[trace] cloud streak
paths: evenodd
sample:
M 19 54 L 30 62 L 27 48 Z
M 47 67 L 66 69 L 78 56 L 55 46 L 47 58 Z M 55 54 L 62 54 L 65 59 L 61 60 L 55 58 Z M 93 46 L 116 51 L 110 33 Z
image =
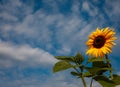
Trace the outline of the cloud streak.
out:
M 4 59 L 5 55 L 8 59 L 9 60 L 10 57 L 12 60 L 14 60 L 18 61 L 22 62 L 27 65 L 27 64 L 30 65 L 42 65 L 40 64 L 45 65 L 47 66 L 47 65 L 55 63 L 56 61 L 52 55 L 47 52 L 44 51 L 44 50 L 37 48 L 33 48 L 28 45 L 17 45 L 10 43 L 4 42 L 0 42 L 0 53 Z M 6 66 L 7 63 L 9 65 L 10 62 L 11 67 L 12 66 L 14 66 L 14 61 L 13 62 L 13 65 L 11 65 L 12 63 L 11 63 L 13 61 L 2 61 L 2 57 L 1 60 L 1 64 L 4 64 L 1 66 Z

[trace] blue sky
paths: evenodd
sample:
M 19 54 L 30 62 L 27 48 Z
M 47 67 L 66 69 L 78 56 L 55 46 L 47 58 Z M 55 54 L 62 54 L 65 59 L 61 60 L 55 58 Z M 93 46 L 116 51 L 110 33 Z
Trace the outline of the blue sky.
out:
M 56 61 L 54 58 L 55 55 L 74 55 L 78 51 L 84 53 L 86 49 L 85 43 L 88 39 L 88 35 L 98 27 L 100 28 L 109 27 L 114 28 L 117 33 L 116 35 L 118 38 L 116 41 L 117 45 L 113 48 L 113 52 L 110 54 L 110 58 L 112 61 L 113 66 L 115 70 L 114 72 L 120 74 L 120 70 L 119 65 L 120 57 L 119 52 L 120 44 L 120 0 L 0 0 L 0 87 L 78 87 L 83 86 L 79 79 L 77 79 L 71 76 L 68 71 L 54 74 L 52 72 L 52 68 Z M 94 87 L 102 87 L 94 82 Z

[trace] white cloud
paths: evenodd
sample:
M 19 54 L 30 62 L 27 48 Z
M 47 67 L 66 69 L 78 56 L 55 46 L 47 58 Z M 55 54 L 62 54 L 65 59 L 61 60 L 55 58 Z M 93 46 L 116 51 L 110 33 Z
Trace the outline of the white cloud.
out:
M 5 76 L 4 79 L 1 77 L 2 81 L 0 79 L 0 86 L 3 87 L 9 87 L 7 86 L 12 87 L 40 87 L 38 86 L 43 87 L 77 87 L 82 86 L 82 84 L 80 80 L 81 79 L 78 79 L 70 77 L 70 75 L 65 74 L 67 73 L 62 73 L 51 75 L 52 76 L 41 74 L 43 75 L 35 75 L 35 73 L 30 75 L 27 77 L 22 77 L 21 78 L 22 74 L 24 73 L 14 73 L 14 76 L 11 78 L 15 78 L 19 76 L 21 77 L 19 79 L 18 77 L 16 80 L 10 78 L 9 76 Z M 8 80 L 8 82 L 5 78 L 9 79 L 9 78 L 12 80 Z M 20 71 L 23 72 L 25 71 Z
M 73 78 L 69 77 L 66 77 L 69 75 L 65 76 L 65 74 L 60 74 L 62 75 L 56 75 L 52 77 L 47 80 L 46 84 L 41 85 L 41 87 L 78 87 L 83 86 L 83 85 L 80 79 Z M 54 83 L 53 84 L 53 82 L 54 82 Z
M 96 7 L 92 4 L 90 3 L 92 2 L 84 1 L 82 5 L 82 7 L 83 11 L 87 11 L 89 15 L 93 17 L 97 15 L 98 13 L 98 11 L 97 7 Z
M 1 30 L 2 31 L 1 35 L 5 38 L 10 40 L 13 39 L 11 36 L 16 38 L 20 43 L 25 43 L 26 45 L 27 40 L 30 41 L 31 41 L 32 45 L 37 44 L 39 44 L 40 47 L 43 47 L 49 51 L 52 49 L 53 52 L 59 55 L 68 55 L 74 52 L 73 51 L 75 48 L 76 50 L 74 51 L 80 51 L 84 52 L 86 47 L 85 42 L 87 41 L 87 37 L 95 28 L 100 26 L 100 27 L 104 24 L 103 19 L 104 21 L 104 17 L 101 15 L 98 16 L 91 20 L 92 21 L 88 23 L 87 21 L 83 19 L 83 17 L 78 15 L 78 14 L 80 10 L 80 1 L 78 4 L 78 1 L 76 1 L 72 4 L 71 11 L 72 9 L 72 14 L 66 17 L 66 16 L 59 12 L 48 14 L 43 10 L 45 9 L 40 9 L 38 10 L 34 13 L 33 14 L 29 13 L 27 14 L 26 12 L 26 15 L 23 20 L 17 23 L 12 24 L 8 24 L 2 25 L 0 27 L 2 27 Z M 82 9 L 86 10 L 86 11 L 90 12 L 91 15 L 97 12 L 97 10 L 91 10 L 94 6 L 89 2 L 84 1 L 82 5 Z M 15 6 L 21 6 L 25 5 L 25 4 L 21 2 L 20 1 L 18 5 L 16 4 Z M 49 4 L 52 3 L 53 1 L 51 0 L 49 1 L 45 1 L 43 2 Z M 29 5 L 29 10 L 33 10 L 34 9 L 30 8 L 34 5 L 30 4 L 32 6 L 30 7 Z M 52 5 L 56 6 L 56 3 L 52 4 Z M 34 48 L 34 51 L 39 49 Z M 25 50 L 22 48 L 20 48 L 20 50 Z M 30 54 L 31 53 L 28 53 L 23 56 Z M 98 22 L 98 20 L 100 16 L 100 20 Z M 11 31 L 12 31 L 12 33 L 8 33 Z M 24 46 L 27 48 L 30 48 L 26 46 Z M 22 55 L 20 59 L 22 60 Z M 28 9 L 23 9 L 26 10 Z M 25 61 L 24 57 L 23 58 Z M 17 1 L 16 3 L 18 3 Z M 49 3 L 47 2 L 51 2 Z M 77 2 L 77 6 L 76 4 Z M 57 6 L 56 8 L 58 8 Z M 94 9 L 96 9 L 95 7 Z M 55 42 L 55 46 L 54 44 Z M 41 61 L 43 61 L 42 59 Z M 13 33 L 15 34 L 12 34 Z
M 80 2 L 77 0 L 75 1 L 74 1 L 71 8 L 72 14 L 77 15 L 79 15 L 80 9 Z
M 62 54 L 70 54 L 71 52 L 71 51 L 70 47 L 66 48 L 68 47 L 63 47 L 59 50 L 57 50 L 57 53 Z
M 12 58 L 12 60 L 14 59 L 21 62 L 26 62 L 24 63 L 35 65 L 40 64 L 44 65 L 48 66 L 47 65 L 55 63 L 56 61 L 52 55 L 47 52 L 44 51 L 44 50 L 37 48 L 33 48 L 28 45 L 17 45 L 10 43 L 4 42 L 0 42 L 0 54 L 3 55 L 7 56 L 8 58 L 8 60 L 4 61 L 4 58 L 2 62 L 2 59 L 0 63 L 1 64 L 6 66 L 7 63 L 9 68 L 9 63 L 10 65 L 12 64 L 10 60 L 9 62 L 9 58 Z
M 108 15 L 109 16 L 120 14 L 120 9 L 119 11 L 120 5 L 119 6 L 120 1 L 118 0 L 115 1 L 111 0 L 105 0 L 105 7 L 104 8 Z M 112 14 L 111 12 L 112 10 Z M 110 15 L 110 13 L 111 13 L 111 14 Z
M 64 54 L 70 54 L 72 50 L 79 38 L 75 35 L 79 33 L 77 32 L 81 32 L 81 34 L 86 31 L 83 27 L 86 26 L 86 22 L 82 20 L 82 18 L 73 14 L 72 15 L 67 17 L 64 15 L 60 13 L 52 14 L 47 15 L 47 14 L 40 9 L 41 10 L 39 10 L 33 14 L 30 14 L 25 17 L 23 21 L 24 22 L 17 23 L 16 25 L 10 26 L 12 27 L 11 29 L 8 25 L 9 30 L 8 28 L 9 32 L 10 30 L 14 32 L 15 37 L 18 38 L 24 36 L 26 36 L 23 38 L 28 38 L 26 39 L 37 41 L 37 43 L 40 43 L 40 45 L 44 45 L 46 48 L 50 50 L 49 47 L 51 48 L 53 47 L 52 45 L 53 41 L 58 43 L 61 47 L 60 49 L 56 49 L 55 51 L 59 53 L 60 53 L 64 50 L 65 50 Z M 3 29 L 1 30 L 4 31 L 2 34 L 5 38 L 9 38 L 7 37 L 11 36 L 11 33 L 9 33 Z M 50 28 L 51 25 L 52 27 L 53 25 L 54 29 Z M 5 24 L 4 28 L 8 26 L 6 26 Z M 54 36 L 54 40 L 53 38 Z M 21 38 L 20 40 L 22 40 Z M 67 39 L 67 43 L 66 41 Z M 66 49 L 67 47 L 67 51 Z M 69 51 L 68 49 L 69 47 Z
M 98 82 L 94 81 L 93 82 L 92 87 L 102 87 Z
M 49 8 L 51 9 L 49 10 L 51 10 L 55 13 L 57 13 L 58 12 L 59 14 L 59 7 L 56 1 L 52 0 L 43 0 L 43 2 L 42 0 L 43 4 Z M 59 1 L 60 4 L 61 2 L 64 3 L 62 1 L 64 0 L 56 0 Z
M 112 23 L 112 27 L 115 27 L 113 28 L 119 29 L 119 24 L 118 23 L 120 22 L 119 18 L 120 20 L 120 12 L 119 7 L 120 9 L 120 1 L 118 0 L 115 1 L 111 0 L 105 0 L 105 6 L 104 4 L 103 8 L 105 12 L 109 18 L 110 22 L 111 20 L 113 24 Z
M 30 3 L 30 4 L 27 8 L 25 4 L 19 1 L 15 3 L 17 4 L 13 6 L 19 7 L 23 6 L 23 14 L 27 15 L 23 17 L 23 20 L 16 23 L 10 24 L 4 24 L 0 26 L 1 28 L 2 33 L 1 34 L 4 38 L 10 40 L 14 37 L 16 38 L 18 42 L 27 44 L 27 40 L 31 41 L 32 45 L 37 44 L 39 44 L 40 47 L 43 47 L 49 51 L 51 51 L 51 50 L 58 54 L 69 54 L 73 52 L 72 50 L 77 48 L 80 47 L 81 47 L 82 50 L 85 46 L 85 44 L 84 43 L 87 38 L 88 34 L 93 30 L 95 30 L 96 27 L 101 26 L 104 24 L 103 19 L 100 18 L 101 20 L 98 21 L 99 17 L 102 15 L 99 15 L 96 19 L 96 17 L 88 23 L 83 17 L 79 15 L 80 7 L 81 3 L 77 1 L 74 1 L 71 8 L 72 12 L 73 13 L 67 16 L 59 12 L 60 11 L 56 12 L 56 11 L 50 14 L 48 14 L 45 10 L 44 12 L 44 8 L 42 8 L 33 13 L 31 15 L 31 12 L 33 12 L 33 7 L 34 5 Z M 97 10 L 94 10 L 97 8 L 92 9 L 92 10 L 90 9 L 94 7 L 91 3 L 87 2 L 83 2 L 82 7 L 83 5 L 83 9 L 88 11 L 89 14 L 93 16 L 94 13 L 96 15 Z M 57 3 L 51 0 L 47 1 L 43 1 L 44 4 L 51 4 L 54 8 L 56 7 L 58 11 L 58 6 L 56 5 Z M 55 46 L 55 45 L 58 45 L 60 46 L 56 48 Z M 24 12 L 27 11 L 31 11 L 27 13 Z M 14 34 L 12 34 L 10 32 L 11 30 Z M 15 10 L 16 13 L 19 13 L 17 12 L 19 11 Z M 11 15 L 15 17 L 17 16 Z M 51 3 L 54 2 L 54 4 Z M 10 5 L 9 3 L 8 7 Z M 62 3 L 61 1 L 60 3 Z M 54 42 L 55 44 L 54 46 Z M 11 3 L 12 5 L 12 2 Z M 19 16 L 18 17 L 19 19 Z
M 88 2 L 84 2 L 83 5 L 84 10 L 90 10 Z
M 0 14 L 0 18 L 1 18 L 8 21 L 10 20 L 13 21 L 17 21 L 18 19 L 18 18 L 6 12 L 4 12 Z

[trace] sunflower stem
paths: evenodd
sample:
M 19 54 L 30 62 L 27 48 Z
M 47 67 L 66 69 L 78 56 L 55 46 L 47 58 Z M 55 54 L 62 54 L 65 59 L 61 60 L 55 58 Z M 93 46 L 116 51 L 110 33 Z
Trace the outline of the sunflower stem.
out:
M 92 87 L 93 77 L 91 78 L 90 87 Z
M 84 87 L 87 87 L 86 84 L 83 74 L 81 77 Z
M 83 83 L 84 87 L 88 87 L 86 85 L 86 83 L 84 79 L 83 73 L 83 69 L 80 68 L 81 71 L 81 79 Z M 78 71 L 74 66 L 75 71 L 79 73 L 80 73 L 79 69 Z
M 107 66 L 108 64 L 108 68 L 111 68 L 111 65 L 108 59 L 108 55 L 107 54 L 105 55 Z M 110 74 L 110 78 L 113 79 L 113 77 L 112 70 L 109 70 Z
M 83 74 L 83 66 L 81 67 L 80 68 L 82 75 L 81 77 L 84 87 L 87 87 L 86 84 Z

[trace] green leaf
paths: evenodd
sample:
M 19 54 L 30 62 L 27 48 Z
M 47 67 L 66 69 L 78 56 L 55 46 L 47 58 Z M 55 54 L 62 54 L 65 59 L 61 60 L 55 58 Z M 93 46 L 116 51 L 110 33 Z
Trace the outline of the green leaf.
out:
M 103 58 L 99 58 L 93 57 L 88 59 L 88 63 L 91 62 L 99 61 L 103 61 L 105 59 Z
M 54 65 L 53 70 L 54 73 L 57 72 L 68 69 L 74 67 L 67 61 L 60 61 L 58 62 Z
M 75 55 L 74 61 L 79 64 L 81 64 L 84 60 L 83 54 L 82 56 L 79 52 Z
M 120 85 L 120 76 L 115 74 L 114 73 L 112 81 L 117 85 Z
M 104 72 L 108 70 L 113 70 L 110 68 L 106 68 L 94 67 L 85 67 L 85 69 L 86 69 L 93 75 L 102 75 L 103 73 Z
M 75 72 L 72 71 L 71 74 L 74 76 L 81 76 L 83 74 Z
M 92 64 L 93 67 L 102 67 L 100 68 L 108 67 L 108 65 L 102 61 L 94 61 Z
M 95 75 L 98 71 L 99 70 L 98 67 L 91 67 L 93 68 L 89 67 L 86 67 L 87 70 L 93 75 Z
M 92 74 L 90 72 L 86 72 L 82 75 L 85 77 L 92 77 Z
M 60 60 L 64 60 L 72 62 L 74 62 L 74 57 L 72 56 L 55 56 L 56 59 Z
M 92 61 L 92 65 L 91 69 L 92 67 L 91 72 L 94 74 L 101 75 L 105 72 L 109 70 L 113 70 L 113 69 L 108 67 L 108 64 L 103 61 L 94 61 L 93 63 Z
M 97 76 L 93 78 L 95 80 L 101 84 L 102 86 L 103 87 L 115 87 L 115 83 L 107 78 L 108 77 L 102 76 Z

